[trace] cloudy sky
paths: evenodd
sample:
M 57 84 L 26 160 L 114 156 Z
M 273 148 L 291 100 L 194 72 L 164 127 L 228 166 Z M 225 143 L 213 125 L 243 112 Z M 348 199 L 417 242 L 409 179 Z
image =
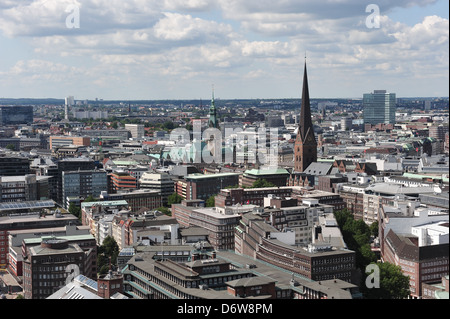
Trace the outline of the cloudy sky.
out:
M 446 0 L 204 0 L 0 0 L 0 98 L 63 98 L 71 94 L 80 100 L 97 98 L 130 100 L 141 99 L 210 99 L 213 84 L 216 98 L 300 98 L 305 51 L 307 58 L 311 98 L 357 98 L 376 89 L 383 89 L 397 93 L 397 97 L 449 96 L 449 0 Z

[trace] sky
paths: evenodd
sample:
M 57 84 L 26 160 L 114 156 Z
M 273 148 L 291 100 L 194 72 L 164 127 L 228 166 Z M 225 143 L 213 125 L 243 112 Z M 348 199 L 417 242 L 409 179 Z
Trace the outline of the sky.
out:
M 123 100 L 210 99 L 213 86 L 215 99 L 276 99 L 301 97 L 302 79 L 306 55 L 310 94 L 311 98 L 362 98 L 362 94 L 380 90 L 396 93 L 397 97 L 449 97 L 449 0 L 441 0 L 230 0 L 0 0 L 0 98 L 60 98 L 73 95 L 76 100 L 94 99 Z

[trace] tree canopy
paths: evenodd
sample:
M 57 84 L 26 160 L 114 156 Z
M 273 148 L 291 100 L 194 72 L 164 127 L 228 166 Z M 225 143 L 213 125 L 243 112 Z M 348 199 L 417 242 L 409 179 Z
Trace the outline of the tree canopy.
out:
M 168 206 L 171 206 L 173 204 L 180 204 L 183 199 L 183 197 L 178 194 L 175 192 L 168 196 Z
M 113 237 L 107 236 L 103 241 L 102 245 L 98 247 L 97 260 L 98 270 L 99 274 L 105 274 L 108 272 L 110 265 L 117 265 L 117 257 L 119 253 L 119 247 L 117 243 Z
M 349 249 L 355 251 L 356 267 L 361 270 L 361 273 L 365 274 L 362 279 L 360 287 L 365 298 L 376 299 L 399 299 L 406 298 L 410 295 L 409 288 L 409 277 L 404 276 L 400 267 L 386 262 L 383 263 L 377 262 L 377 258 L 370 245 L 370 237 L 378 235 L 378 223 L 374 223 L 369 226 L 362 220 L 355 220 L 353 214 L 345 209 L 334 213 L 337 222 L 341 230 L 344 239 Z M 366 273 L 367 266 L 372 264 L 376 265 L 379 270 L 379 288 L 369 288 L 366 284 L 367 279 L 370 274 Z
M 215 207 L 215 196 L 217 195 L 213 195 L 211 196 L 207 199 L 205 205 L 206 203 L 206 207 Z
M 259 188 L 272 187 L 276 187 L 276 185 L 270 182 L 265 179 L 258 179 L 252 184 L 252 188 Z

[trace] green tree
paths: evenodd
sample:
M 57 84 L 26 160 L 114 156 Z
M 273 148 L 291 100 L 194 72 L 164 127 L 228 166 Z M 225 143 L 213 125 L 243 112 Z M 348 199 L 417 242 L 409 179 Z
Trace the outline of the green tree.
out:
M 259 188 L 272 187 L 276 187 L 276 185 L 264 179 L 258 179 L 252 184 L 252 188 Z
M 403 299 L 407 298 L 410 294 L 410 290 L 409 277 L 404 275 L 400 266 L 399 266 L 386 262 L 382 263 L 371 263 L 378 266 L 379 272 L 379 278 L 375 278 L 379 280 L 379 287 L 368 288 L 367 285 L 362 285 L 361 290 L 366 298 L 371 299 Z M 373 275 L 374 273 L 369 272 L 367 277 Z M 368 278 L 370 282 L 372 278 Z
M 175 128 L 175 124 L 171 121 L 167 121 L 163 123 L 163 128 L 165 128 L 167 130 L 171 130 Z
M 91 195 L 90 195 L 83 201 L 86 202 L 96 202 L 97 200 Z
M 355 263 L 357 268 L 363 271 L 368 264 L 377 260 L 375 253 L 371 250 L 370 241 L 371 231 L 369 226 L 362 220 L 354 220 L 354 217 L 348 210 L 344 209 L 345 210 L 337 211 L 334 213 L 337 223 L 341 230 L 343 238 L 349 249 L 355 251 Z
M 79 218 L 80 220 L 81 218 L 81 211 L 80 207 L 76 206 L 73 202 L 71 203 L 70 204 L 68 208 L 69 213 L 70 213 L 75 216 Z
M 97 265 L 99 270 L 99 274 L 105 274 L 109 269 L 110 265 L 117 265 L 117 257 L 119 253 L 119 248 L 117 243 L 113 237 L 107 236 L 104 240 L 101 246 L 98 247 L 97 258 Z
M 6 150 L 7 149 L 11 151 L 15 151 L 15 147 L 14 144 L 9 144 L 6 146 Z
M 211 196 L 207 199 L 205 205 L 206 203 L 206 207 L 215 207 L 215 196 L 217 195 L 213 195 Z
M 180 204 L 183 199 L 180 195 L 175 192 L 168 196 L 168 206 L 171 206 L 173 204 Z
M 378 237 L 379 228 L 379 224 L 378 221 L 373 222 L 370 226 L 369 225 L 370 231 L 372 236 L 377 237 Z
M 166 215 L 171 216 L 171 212 L 169 208 L 163 206 L 156 209 L 157 210 L 161 212 Z

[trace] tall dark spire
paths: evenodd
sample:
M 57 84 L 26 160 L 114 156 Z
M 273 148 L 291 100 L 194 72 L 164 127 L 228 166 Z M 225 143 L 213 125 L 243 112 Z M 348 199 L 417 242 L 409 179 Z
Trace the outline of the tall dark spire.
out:
M 301 135 L 302 140 L 304 140 L 310 129 L 313 133 L 313 127 L 311 117 L 310 101 L 309 92 L 307 73 L 306 58 L 305 60 L 303 82 L 302 95 L 300 115 L 299 126 L 299 132 Z
M 303 84 L 301 106 L 299 124 L 296 140 L 294 146 L 294 170 L 297 172 L 302 172 L 312 163 L 317 161 L 317 143 L 315 139 L 311 115 L 309 91 L 307 74 L 306 57 L 305 58 L 305 64 L 304 69 Z

